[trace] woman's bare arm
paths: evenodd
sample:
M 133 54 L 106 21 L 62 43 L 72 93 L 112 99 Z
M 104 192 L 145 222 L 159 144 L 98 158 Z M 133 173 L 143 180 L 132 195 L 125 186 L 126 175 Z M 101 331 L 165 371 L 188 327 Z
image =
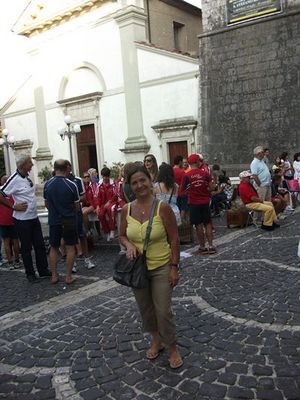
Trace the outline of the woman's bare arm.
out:
M 171 259 L 170 266 L 171 264 L 169 279 L 171 285 L 176 286 L 178 282 L 179 278 L 178 267 L 180 259 L 180 243 L 175 215 L 169 204 L 162 202 L 160 208 L 160 214 L 167 234 L 168 242 L 170 246 L 171 250 Z
M 120 229 L 119 236 L 119 240 L 122 245 L 126 247 L 127 253 L 127 258 L 132 259 L 136 258 L 138 251 L 136 247 L 128 240 L 126 233 L 127 226 L 127 222 L 128 204 L 127 204 L 122 208 L 121 213 Z

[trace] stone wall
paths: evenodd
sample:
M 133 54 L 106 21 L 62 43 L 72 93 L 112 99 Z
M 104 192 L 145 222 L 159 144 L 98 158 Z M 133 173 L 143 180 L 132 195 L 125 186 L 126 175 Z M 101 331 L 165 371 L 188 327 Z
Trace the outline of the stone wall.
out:
M 184 25 L 183 30 L 183 36 L 181 40 L 181 44 L 180 49 L 183 53 L 187 52 L 193 56 L 198 56 L 198 41 L 197 36 L 202 33 L 202 22 L 201 11 L 196 9 L 194 10 L 188 5 L 180 8 L 164 2 L 156 0 L 150 0 L 149 3 L 150 25 L 151 35 L 151 42 L 156 45 L 169 50 L 175 50 L 174 45 L 174 40 L 173 21 L 181 23 Z
M 203 25 L 207 33 L 200 37 L 200 126 L 199 139 L 200 147 L 210 162 L 217 161 L 233 175 L 241 169 L 248 166 L 252 158 L 252 149 L 259 144 L 270 148 L 271 158 L 285 150 L 289 151 L 291 159 L 295 152 L 300 151 L 300 141 L 299 137 L 300 125 L 300 0 L 287 2 L 283 13 L 270 17 L 230 27 L 224 28 L 225 15 L 225 0 L 216 0 L 217 10 L 212 19 L 206 16 L 209 10 L 208 0 L 203 0 Z M 218 16 L 222 9 L 222 15 Z

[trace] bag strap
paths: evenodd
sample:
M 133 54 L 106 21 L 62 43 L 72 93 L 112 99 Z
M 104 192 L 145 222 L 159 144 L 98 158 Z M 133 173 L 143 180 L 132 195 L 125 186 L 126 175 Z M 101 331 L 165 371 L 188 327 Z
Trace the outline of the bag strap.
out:
M 151 208 L 150 213 L 148 225 L 146 230 L 146 234 L 143 249 L 143 254 L 145 255 L 147 250 L 150 238 L 151 231 L 152 229 L 152 225 L 154 214 L 155 209 L 156 205 L 158 202 L 156 198 L 154 198 Z
M 173 188 L 168 202 L 170 205 L 171 201 L 172 197 L 173 197 L 174 191 L 174 185 Z
M 125 184 L 124 181 L 121 187 L 123 195 L 127 204 L 128 203 L 130 202 L 129 196 L 128 198 L 125 188 Z

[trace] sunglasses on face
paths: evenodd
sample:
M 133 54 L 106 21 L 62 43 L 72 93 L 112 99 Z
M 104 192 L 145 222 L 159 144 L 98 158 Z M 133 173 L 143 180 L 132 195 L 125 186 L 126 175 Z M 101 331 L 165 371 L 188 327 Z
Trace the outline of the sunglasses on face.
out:
M 145 159 L 144 161 L 145 163 L 152 162 L 154 161 L 151 159 Z
M 85 175 L 84 178 L 90 178 L 90 176 L 89 175 Z

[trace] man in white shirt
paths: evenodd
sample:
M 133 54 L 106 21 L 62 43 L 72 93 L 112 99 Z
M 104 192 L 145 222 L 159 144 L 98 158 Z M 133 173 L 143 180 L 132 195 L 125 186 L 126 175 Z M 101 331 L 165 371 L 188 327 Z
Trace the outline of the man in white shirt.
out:
M 3 186 L 0 191 L 0 203 L 14 210 L 13 214 L 14 222 L 21 244 L 21 252 L 27 278 L 29 282 L 34 283 L 38 281 L 34 268 L 31 252 L 32 246 L 35 252 L 36 266 L 40 277 L 50 277 L 51 274 L 48 268 L 48 264 L 45 246 L 42 233 L 40 222 L 37 215 L 37 203 L 33 183 L 28 175 L 33 165 L 31 157 L 27 155 L 22 155 L 17 162 L 17 169 L 15 173 L 11 175 Z M 12 195 L 15 202 L 12 207 L 6 197 Z

